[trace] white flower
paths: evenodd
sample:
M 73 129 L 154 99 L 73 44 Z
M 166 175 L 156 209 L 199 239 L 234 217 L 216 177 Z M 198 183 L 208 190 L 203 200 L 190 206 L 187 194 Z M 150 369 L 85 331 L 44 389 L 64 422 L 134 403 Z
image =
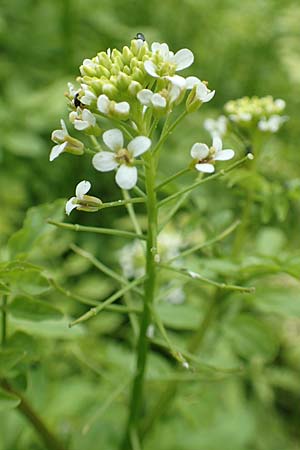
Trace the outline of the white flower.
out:
M 68 86 L 69 96 L 74 98 L 75 94 L 76 96 L 77 91 L 74 87 L 74 85 L 72 83 L 68 82 L 67 84 Z
M 139 156 L 148 150 L 151 145 L 151 140 L 147 137 L 143 136 L 139 136 L 130 141 L 126 148 L 124 148 L 124 140 L 122 132 L 118 129 L 112 129 L 103 133 L 103 140 L 106 145 L 111 151 L 101 151 L 94 156 L 92 162 L 96 170 L 103 172 L 105 172 L 117 169 L 115 180 L 119 187 L 127 190 L 132 188 L 136 185 L 137 179 L 137 170 L 134 165 L 134 158 Z
M 225 134 L 227 130 L 227 121 L 226 116 L 222 115 L 217 118 L 218 119 L 213 119 L 209 118 L 204 121 L 204 128 L 210 133 L 211 137 L 213 137 L 218 136 L 222 138 Z
M 195 83 L 196 87 L 196 98 L 202 102 L 203 103 L 209 102 L 214 96 L 215 94 L 215 90 L 212 91 L 207 88 L 206 84 L 201 81 L 199 83 Z
M 71 211 L 76 208 L 76 209 L 81 210 L 92 212 L 97 211 L 102 203 L 101 200 L 96 197 L 88 196 L 85 194 L 90 190 L 91 186 L 90 182 L 84 180 L 77 184 L 75 192 L 76 196 L 71 198 L 66 202 L 65 209 L 67 215 L 70 215 Z
M 93 102 L 97 100 L 97 98 L 95 94 L 89 89 L 88 85 L 84 84 L 81 85 L 84 93 L 84 95 L 80 97 L 80 102 L 85 105 L 90 106 L 92 103 Z
M 155 78 L 159 78 L 162 74 L 159 74 L 161 67 L 159 67 L 165 63 L 169 63 L 171 69 L 176 71 L 180 71 L 188 67 L 193 63 L 194 59 L 193 53 L 187 49 L 181 49 L 174 55 L 173 51 L 169 51 L 169 46 L 165 43 L 159 44 L 161 43 L 154 42 L 151 47 L 151 50 L 154 56 L 158 56 L 161 61 L 162 62 L 157 64 L 150 60 L 145 61 L 144 66 L 147 73 L 151 76 Z
M 52 131 L 51 140 L 58 145 L 53 146 L 51 150 L 49 159 L 51 162 L 58 157 L 61 153 L 66 152 L 72 153 L 78 155 L 84 154 L 83 153 L 84 146 L 83 143 L 76 139 L 70 136 L 66 127 L 64 120 L 61 119 L 60 124 L 61 122 L 61 129 Z
M 85 109 L 81 110 L 79 107 L 76 112 L 72 111 L 69 115 L 70 122 L 73 123 L 75 129 L 79 130 L 80 131 L 87 129 L 96 125 L 96 119 L 92 113 L 87 109 Z
M 196 161 L 195 167 L 198 171 L 206 173 L 212 173 L 215 171 L 214 164 L 215 161 L 223 161 L 227 160 L 232 159 L 234 155 L 234 151 L 231 149 L 222 149 L 222 141 L 220 137 L 214 137 L 213 140 L 212 147 L 209 148 L 206 144 L 200 143 L 196 143 L 192 146 L 191 150 L 191 154 L 192 158 Z
M 122 118 L 127 118 L 129 114 L 130 110 L 130 106 L 128 102 L 124 101 L 125 102 L 120 102 L 118 103 L 114 101 L 109 99 L 106 94 L 103 94 L 98 97 L 97 103 L 97 107 L 98 109 L 101 113 L 109 116 L 114 115 L 118 116 Z
M 166 98 L 164 97 L 159 93 L 153 93 L 151 90 L 147 89 L 142 89 L 137 95 L 137 97 L 141 104 L 148 107 L 151 106 L 156 109 L 163 109 L 166 107 L 167 103 Z
M 282 124 L 287 120 L 287 116 L 272 115 L 269 119 L 263 118 L 258 122 L 258 127 L 261 131 L 274 133 L 278 131 Z

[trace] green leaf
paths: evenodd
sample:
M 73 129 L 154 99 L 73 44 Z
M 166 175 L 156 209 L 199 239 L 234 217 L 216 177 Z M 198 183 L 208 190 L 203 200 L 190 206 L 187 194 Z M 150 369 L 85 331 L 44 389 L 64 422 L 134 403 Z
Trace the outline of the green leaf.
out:
M 19 405 L 21 401 L 16 395 L 9 393 L 1 388 L 0 389 L 0 411 L 8 410 L 11 409 L 15 408 Z
M 278 314 L 290 317 L 300 317 L 300 291 L 299 287 L 290 285 L 288 286 L 269 286 L 265 284 L 257 287 L 255 295 L 248 297 L 248 299 L 256 308 L 262 312 L 267 313 L 271 313 Z
M 60 221 L 63 217 L 63 212 L 64 200 L 58 200 L 53 203 L 41 205 L 37 207 L 30 208 L 26 215 L 23 226 L 20 230 L 13 234 L 8 243 L 8 247 L 12 258 L 18 255 L 23 255 L 30 251 L 39 238 L 46 233 L 53 232 L 53 227 L 47 223 L 47 219 L 50 219 Z
M 236 352 L 241 356 L 247 359 L 251 359 L 257 357 L 259 357 L 266 361 L 272 360 L 276 355 L 278 348 L 278 338 L 268 325 L 261 320 L 246 314 L 240 314 L 230 322 L 228 328 L 224 331 L 230 340 Z
M 0 282 L 0 294 L 9 294 L 10 292 L 9 288 L 4 284 L 5 283 Z
M 260 254 L 266 255 L 277 256 L 280 251 L 282 250 L 286 243 L 286 237 L 284 233 L 280 229 L 271 227 L 263 227 L 259 232 L 257 238 L 257 249 Z
M 194 330 L 198 329 L 199 325 L 202 315 L 198 309 L 191 305 L 174 305 L 167 303 L 161 303 L 155 308 L 160 317 L 162 321 L 167 327 L 178 330 Z
M 4 265 L 0 266 L 0 278 L 10 285 L 10 291 L 15 294 L 22 293 L 33 295 L 38 295 L 48 290 L 49 288 L 49 283 L 45 275 L 41 271 L 42 269 L 29 263 L 21 261 L 14 261 Z
M 4 375 L 8 372 L 25 356 L 25 352 L 18 351 L 12 350 L 1 350 L 0 353 L 0 375 Z
M 10 313 L 15 317 L 33 321 L 55 320 L 61 318 L 62 314 L 57 308 L 50 304 L 44 301 L 37 300 L 27 296 L 17 296 L 11 302 L 8 307 Z

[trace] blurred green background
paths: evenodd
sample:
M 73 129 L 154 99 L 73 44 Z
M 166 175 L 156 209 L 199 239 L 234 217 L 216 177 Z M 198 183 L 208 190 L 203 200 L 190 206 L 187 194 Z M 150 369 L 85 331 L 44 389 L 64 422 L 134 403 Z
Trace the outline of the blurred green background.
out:
M 217 90 L 214 100 L 188 119 L 170 142 L 172 157 L 165 155 L 166 173 L 180 169 L 189 158 L 188 152 L 192 142 L 210 139 L 203 127 L 204 118 L 220 115 L 224 102 L 247 95 L 269 95 L 286 100 L 289 120 L 282 130 L 265 145 L 258 166 L 266 182 L 262 197 L 258 199 L 246 256 L 253 257 L 242 267 L 231 261 L 225 245 L 191 262 L 209 275 L 232 280 L 240 268 L 239 282 L 257 285 L 258 294 L 245 301 L 233 296 L 225 298 L 216 316 L 218 320 L 204 343 L 203 359 L 218 366 L 230 368 L 244 363 L 248 369 L 246 377 L 219 377 L 209 372 L 201 383 L 183 383 L 178 398 L 167 416 L 147 441 L 147 449 L 180 450 L 299 450 L 300 411 L 300 308 L 299 209 L 300 187 L 299 117 L 300 95 L 300 5 L 298 0 L 166 0 L 162 1 L 94 0 L 0 0 L 0 254 L 3 261 L 9 256 L 7 241 L 22 225 L 28 208 L 73 195 L 75 185 L 82 179 L 89 179 L 93 185 L 93 193 L 106 201 L 120 198 L 112 176 L 95 173 L 88 158 L 78 158 L 65 154 L 50 164 L 51 133 L 68 114 L 64 94 L 67 82 L 76 79 L 82 59 L 93 57 L 98 51 L 126 45 L 139 32 L 143 32 L 148 41 L 167 42 L 173 51 L 186 47 L 194 51 L 195 63 L 187 72 L 209 82 L 209 87 Z M 29 396 L 40 411 L 44 411 L 49 422 L 75 450 L 94 450 L 96 441 L 104 450 L 114 450 L 121 435 L 126 409 L 124 398 L 112 401 L 102 413 L 99 409 L 126 379 L 132 357 L 130 347 L 122 341 L 126 333 L 123 318 L 106 312 L 102 320 L 89 322 L 88 329 L 69 331 L 66 326 L 56 327 L 15 325 L 17 333 L 10 338 L 28 351 L 29 359 L 24 365 L 27 381 L 18 380 L 20 386 L 27 386 Z M 29 261 L 40 264 L 64 284 L 99 301 L 116 288 L 105 277 L 99 276 L 87 261 L 70 252 L 69 243 L 75 240 L 118 269 L 118 257 L 113 256 L 120 244 L 102 239 L 53 231 L 49 226 L 39 241 L 31 240 L 26 252 Z M 222 185 L 208 187 L 194 197 L 195 215 L 188 208 L 182 216 L 180 224 L 188 224 L 187 231 L 205 237 L 219 231 L 240 214 L 239 205 L 243 183 L 238 180 L 230 193 L 224 194 Z M 4 416 L 0 426 L 0 450 L 43 449 L 42 445 L 22 419 L 15 412 Z M 104 215 L 91 215 L 73 212 L 70 220 L 84 224 L 130 227 L 123 211 L 109 211 Z M 169 376 L 173 366 L 158 353 L 153 352 L 147 396 L 154 396 L 162 390 L 159 375 Z M 37 231 L 51 213 L 62 214 L 62 204 L 54 203 L 29 220 L 26 228 Z M 86 309 L 52 293 L 47 296 L 70 316 L 79 316 Z M 195 326 L 180 323 L 180 327 L 166 319 L 173 338 L 182 344 Z M 190 306 L 195 307 L 199 293 L 197 286 L 188 290 Z M 202 288 L 200 307 L 205 310 L 212 291 Z M 80 430 L 96 414 L 100 415 L 86 435 Z M 225 196 L 217 203 L 220 194 Z

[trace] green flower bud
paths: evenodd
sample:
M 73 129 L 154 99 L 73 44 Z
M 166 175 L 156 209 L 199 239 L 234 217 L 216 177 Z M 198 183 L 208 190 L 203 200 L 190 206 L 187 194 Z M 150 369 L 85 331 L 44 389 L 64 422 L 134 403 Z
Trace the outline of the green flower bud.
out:
M 123 49 L 122 53 L 124 64 L 129 64 L 131 59 L 133 58 L 133 54 L 131 50 L 126 46 L 124 46 Z
M 120 72 L 117 78 L 117 82 L 116 84 L 118 89 L 122 91 L 123 90 L 127 90 L 129 85 L 131 81 L 131 77 L 122 72 Z
M 111 68 L 112 62 L 110 58 L 109 57 L 106 52 L 99 52 L 97 56 L 99 64 L 109 69 Z
M 139 82 L 135 81 L 131 81 L 131 82 L 128 88 L 128 92 L 133 96 L 136 97 L 137 93 L 142 89 L 142 85 Z

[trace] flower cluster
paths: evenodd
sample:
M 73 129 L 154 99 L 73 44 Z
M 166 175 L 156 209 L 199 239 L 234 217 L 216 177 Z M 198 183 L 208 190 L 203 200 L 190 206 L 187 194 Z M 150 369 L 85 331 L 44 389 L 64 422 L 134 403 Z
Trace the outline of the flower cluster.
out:
M 262 131 L 277 132 L 282 124 L 287 120 L 287 117 L 282 115 L 286 105 L 284 100 L 280 99 L 276 99 L 274 100 L 272 96 L 260 97 L 244 97 L 240 99 L 230 101 L 226 103 L 224 108 L 230 121 L 235 123 L 241 127 L 245 128 L 258 127 L 258 129 Z
M 83 142 L 70 135 L 63 120 L 61 122 L 61 129 L 52 132 L 52 139 L 56 145 L 51 149 L 50 162 L 65 152 L 81 156 L 84 152 L 93 153 L 92 166 L 99 172 L 115 171 L 115 181 L 120 188 L 127 190 L 134 188 L 138 180 L 138 163 L 143 167 L 144 161 L 137 161 L 137 158 L 152 150 L 152 141 L 149 136 L 157 120 L 170 115 L 175 107 L 185 101 L 185 113 L 191 113 L 197 110 L 202 104 L 210 101 L 215 96 L 215 91 L 209 89 L 207 83 L 194 76 L 183 77 L 177 73 L 191 66 L 194 60 L 194 54 L 188 49 L 182 49 L 172 53 L 167 44 L 155 42 L 150 45 L 138 36 L 131 41 L 130 46 L 124 46 L 121 51 L 114 49 L 99 53 L 91 59 L 85 59 L 80 67 L 80 75 L 77 79 L 78 86 L 68 83 L 67 96 L 70 108 L 69 119 L 75 130 L 83 136 Z M 76 189 L 76 195 L 68 201 L 66 208 L 68 215 L 74 208 L 89 211 L 98 210 L 98 203 L 85 194 L 91 186 L 86 181 L 79 183 Z M 223 153 L 216 148 L 207 149 L 205 157 L 202 149 L 201 157 L 197 155 L 199 165 L 213 168 L 214 161 L 222 158 Z M 129 138 L 129 142 L 125 144 L 123 130 Z M 91 138 L 92 144 L 85 144 L 84 139 Z M 96 139 L 102 135 L 103 145 Z M 106 126 L 112 122 L 113 127 Z M 206 172 L 213 172 L 207 168 Z

